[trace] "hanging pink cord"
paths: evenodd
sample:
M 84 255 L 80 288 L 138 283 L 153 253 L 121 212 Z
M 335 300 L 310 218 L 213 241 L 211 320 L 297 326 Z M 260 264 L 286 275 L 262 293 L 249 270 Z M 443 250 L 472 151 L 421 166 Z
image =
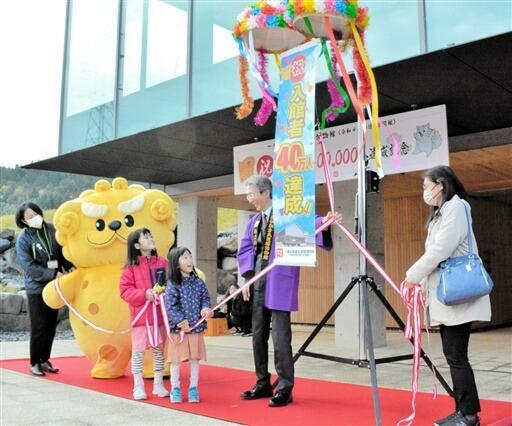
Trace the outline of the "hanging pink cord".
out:
M 421 346 L 422 329 L 421 328 L 421 317 L 420 313 L 424 308 L 424 300 L 422 291 L 420 286 L 415 286 L 414 289 L 409 290 L 401 283 L 400 289 L 387 273 L 383 267 L 378 263 L 370 252 L 360 243 L 359 239 L 342 224 L 337 222 L 338 226 L 342 231 L 357 248 L 374 267 L 377 271 L 385 280 L 401 297 L 407 309 L 407 317 L 406 326 L 404 332 L 406 338 L 413 341 L 414 346 L 412 376 L 412 400 L 411 398 L 412 411 L 411 415 L 405 419 L 399 421 L 396 426 L 411 426 L 416 414 L 416 398 L 418 387 L 420 372 Z M 320 148 L 323 159 L 323 168 L 328 194 L 331 211 L 335 212 L 334 205 L 334 194 L 330 170 L 330 165 L 327 160 L 323 141 L 319 139 L 318 144 Z M 433 364 L 431 372 L 435 374 Z M 434 399 L 437 393 L 434 387 Z
M 175 341 L 172 334 L 170 330 L 169 321 L 169 320 L 166 309 L 165 308 L 165 297 L 163 293 L 162 293 L 157 296 L 159 301 L 159 305 L 160 305 L 166 331 L 166 333 L 168 337 L 173 343 L 178 344 L 183 342 L 185 333 L 182 331 L 179 332 L 179 338 L 178 342 Z
M 273 260 L 268 266 L 263 269 L 256 275 L 248 281 L 240 288 L 229 296 L 217 304 L 212 310 L 216 310 L 242 292 L 245 288 L 249 288 L 252 284 L 264 276 L 274 268 L 277 264 Z M 336 218 L 332 217 L 316 229 L 315 234 L 316 235 L 321 232 L 325 229 L 332 225 L 335 219 Z M 207 319 L 206 317 L 202 317 L 190 330 L 194 329 Z
M 143 307 L 131 322 L 131 327 L 133 327 L 146 311 L 151 304 L 152 306 L 154 320 L 152 330 L 149 324 L 146 315 L 146 322 L 145 324 L 150 345 L 153 347 L 158 344 L 158 334 L 159 332 L 157 312 L 157 307 L 159 305 L 164 319 L 164 325 L 166 328 L 167 336 L 172 339 L 169 327 L 168 317 L 165 309 L 164 294 L 155 295 L 155 301 L 146 301 Z M 114 331 L 105 329 L 95 324 L 86 318 L 75 309 L 66 299 L 60 287 L 60 282 L 58 278 L 55 282 L 55 287 L 58 295 L 71 312 L 77 317 L 92 328 L 98 331 L 110 334 L 124 334 L 130 332 L 131 328 L 120 331 Z M 183 342 L 183 332 L 181 332 L 179 343 Z
M 414 347 L 412 375 L 412 400 L 411 398 L 412 413 L 406 418 L 399 421 L 396 426 L 411 426 L 416 414 L 416 401 L 420 372 L 421 342 L 422 338 L 421 321 L 420 311 L 424 306 L 423 294 L 420 286 L 417 285 L 412 288 L 408 288 L 401 282 L 400 291 L 401 297 L 407 309 L 407 317 L 406 326 L 404 332 L 405 337 L 413 341 Z
M 105 329 L 95 324 L 80 314 L 67 300 L 64 296 L 60 287 L 60 280 L 57 278 L 55 282 L 55 288 L 59 296 L 64 303 L 73 314 L 85 323 L 94 329 L 105 333 L 112 334 L 118 333 L 120 334 L 129 333 L 130 329 L 119 331 L 113 331 Z
M 327 160 L 324 143 L 322 139 L 320 138 L 317 143 L 320 146 L 321 154 L 323 161 L 323 170 L 327 189 L 328 193 L 329 201 L 331 212 L 335 212 L 334 203 L 334 197 L 333 186 L 329 168 L 329 165 L 327 164 Z

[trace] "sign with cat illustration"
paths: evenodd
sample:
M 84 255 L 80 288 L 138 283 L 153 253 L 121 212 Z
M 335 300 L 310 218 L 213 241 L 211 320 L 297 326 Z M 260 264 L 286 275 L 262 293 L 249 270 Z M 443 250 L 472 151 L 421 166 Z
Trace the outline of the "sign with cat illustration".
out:
M 417 130 L 414 134 L 414 138 L 416 142 L 416 146 L 413 155 L 416 155 L 422 152 L 424 152 L 428 158 L 435 149 L 439 148 L 442 143 L 442 139 L 441 135 L 439 131 L 430 127 L 430 123 L 422 125 L 417 125 L 416 128 Z
M 433 107 L 382 117 L 379 121 L 380 126 L 382 162 L 385 174 L 392 174 L 423 170 L 439 165 L 449 165 L 448 135 L 445 104 Z M 340 181 L 356 179 L 358 154 L 357 143 L 357 123 L 353 123 L 333 127 L 316 132 L 317 139 L 321 136 L 325 144 L 327 161 L 331 164 L 331 177 L 333 181 Z M 248 176 L 259 173 L 271 178 L 274 161 L 274 140 L 269 140 L 240 146 L 234 148 L 234 176 L 235 194 L 242 194 L 246 191 L 243 183 Z M 315 167 L 315 184 L 325 183 L 325 179 L 323 170 L 322 157 L 317 149 Z M 375 152 L 371 132 L 367 132 L 368 136 L 366 151 L 370 169 L 376 170 L 374 162 Z

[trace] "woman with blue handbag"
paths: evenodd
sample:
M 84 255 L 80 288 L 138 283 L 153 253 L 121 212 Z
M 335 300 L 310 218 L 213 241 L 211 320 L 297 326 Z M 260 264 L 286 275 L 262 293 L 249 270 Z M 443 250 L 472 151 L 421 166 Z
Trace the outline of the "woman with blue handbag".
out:
M 440 326 L 443 352 L 449 366 L 452 379 L 455 403 L 455 412 L 444 418 L 436 421 L 434 425 L 445 426 L 473 426 L 480 425 L 478 414 L 480 410 L 479 398 L 472 368 L 468 360 L 468 347 L 472 321 L 491 321 L 491 308 L 488 294 L 492 288 L 492 284 L 478 256 L 478 251 L 471 225 L 470 205 L 464 200 L 466 193 L 464 187 L 450 167 L 438 166 L 427 171 L 424 176 L 423 189 L 423 200 L 431 207 L 424 253 L 406 272 L 405 285 L 409 287 L 421 285 L 425 296 L 427 326 Z

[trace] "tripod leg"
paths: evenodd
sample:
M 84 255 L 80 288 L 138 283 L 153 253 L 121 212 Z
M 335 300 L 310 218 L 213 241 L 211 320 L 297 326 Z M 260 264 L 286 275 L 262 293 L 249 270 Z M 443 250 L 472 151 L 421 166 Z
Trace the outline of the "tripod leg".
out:
M 369 284 L 372 289 L 376 295 L 402 331 L 406 330 L 405 329 L 405 324 L 391 305 L 382 293 L 378 288 L 373 280 Z M 449 384 L 445 380 L 441 374 L 432 362 L 429 357 L 421 347 L 421 356 L 424 361 L 427 365 L 434 373 L 436 377 L 445 390 L 450 396 L 454 396 L 453 392 Z M 414 339 L 408 339 L 414 347 Z
M 336 301 L 322 319 L 294 356 L 293 360 L 294 364 L 301 355 L 302 355 L 309 345 L 334 313 L 342 302 L 348 295 L 352 289 L 358 282 L 358 278 L 353 278 L 350 283 L 345 289 Z
M 368 280 L 361 282 L 361 293 L 363 302 L 365 318 L 364 324 L 365 330 L 365 338 L 367 346 L 367 349 L 370 366 L 370 371 L 372 387 L 373 406 L 374 408 L 375 424 L 378 426 L 382 425 L 380 405 L 376 372 L 376 367 L 373 342 L 369 304 Z

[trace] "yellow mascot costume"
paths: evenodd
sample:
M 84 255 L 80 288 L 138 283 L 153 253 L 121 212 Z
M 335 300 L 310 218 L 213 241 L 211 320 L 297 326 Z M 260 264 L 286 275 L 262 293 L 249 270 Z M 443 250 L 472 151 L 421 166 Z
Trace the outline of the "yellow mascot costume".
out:
M 111 184 L 105 180 L 96 181 L 94 190 L 86 190 L 78 198 L 62 204 L 55 213 L 54 220 L 57 241 L 63 248 L 63 255 L 76 266 L 75 270 L 59 279 L 57 288 L 54 280 L 45 287 L 43 297 L 46 304 L 53 308 L 63 307 L 65 303 L 59 295 L 59 291 L 66 300 L 89 324 L 70 311 L 70 321 L 76 339 L 87 358 L 94 364 L 91 375 L 96 378 L 114 378 L 123 376 L 131 355 L 130 320 L 128 305 L 119 296 L 119 280 L 127 253 L 126 243 L 128 235 L 137 228 L 146 227 L 152 232 L 159 255 L 166 256 L 174 241 L 175 217 L 176 205 L 168 195 L 158 190 L 147 190 L 141 185 L 128 185 L 126 179 L 117 177 Z M 96 326 L 111 333 L 95 329 Z

